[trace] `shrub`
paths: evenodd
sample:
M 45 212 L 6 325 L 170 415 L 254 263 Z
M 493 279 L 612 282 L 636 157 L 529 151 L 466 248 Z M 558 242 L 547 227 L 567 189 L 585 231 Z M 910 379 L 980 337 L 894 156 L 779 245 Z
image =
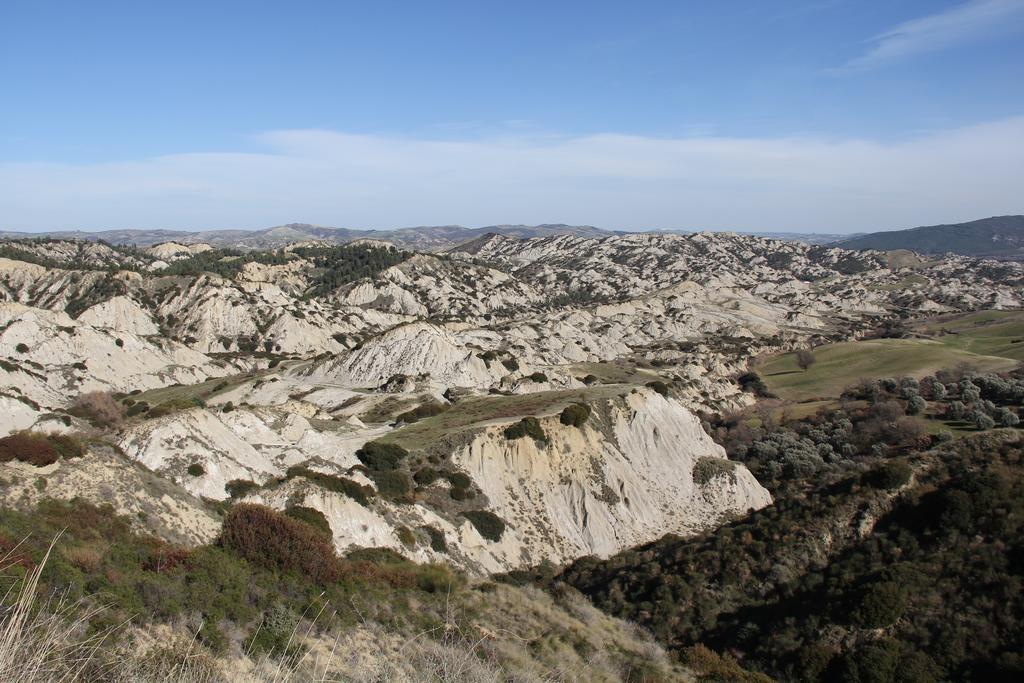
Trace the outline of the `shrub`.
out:
M 396 418 L 397 421 L 409 424 L 413 423 L 425 418 L 441 414 L 448 410 L 448 406 L 436 402 L 432 402 L 418 406 L 411 410 L 399 414 Z
M 241 503 L 231 508 L 224 520 L 220 541 L 222 546 L 231 550 L 252 564 L 273 570 L 299 573 L 316 582 L 330 582 L 338 577 L 338 563 L 332 546 L 321 533 L 306 523 L 292 518 L 264 506 Z
M 428 486 L 438 480 L 441 476 L 441 472 L 431 467 L 424 467 L 416 472 L 413 477 L 416 484 L 420 486 Z
M 240 479 L 235 479 L 226 483 L 225 490 L 231 498 L 235 499 L 243 497 L 252 491 L 259 488 L 258 484 L 252 481 Z
M 856 605 L 851 613 L 851 619 L 854 624 L 866 628 L 883 628 L 892 624 L 900 618 L 906 608 L 907 598 L 905 590 L 898 583 L 891 581 L 876 581 L 861 587 L 856 599 Z
M 669 393 L 669 388 L 667 384 L 663 381 L 659 380 L 654 380 L 654 381 L 647 383 L 646 386 L 656 392 L 663 396 L 667 397 Z
M 908 399 L 906 413 L 909 415 L 917 415 L 923 413 L 927 408 L 927 401 L 919 395 L 915 395 Z
M 300 521 L 308 525 L 323 535 L 329 540 L 333 538 L 333 533 L 327 519 L 323 513 L 316 509 L 304 506 L 291 506 L 284 512 L 287 516 Z
M 995 425 L 995 421 L 990 416 L 979 410 L 975 410 L 971 416 L 971 420 L 977 429 L 982 431 L 993 428 Z
M 409 476 L 405 472 L 394 469 L 387 470 L 371 470 L 368 475 L 374 482 L 377 488 L 377 492 L 384 497 L 392 500 L 399 499 L 403 500 L 408 499 L 412 491 L 412 482 Z
M 234 411 L 235 407 L 232 401 L 228 401 L 223 405 L 222 409 L 222 413 L 228 413 Z
M 105 428 L 112 428 L 120 426 L 124 419 L 126 412 L 125 407 L 113 397 L 110 392 L 95 391 L 82 394 L 76 398 L 68 412 L 76 417 L 86 420 L 96 427 Z
M 796 353 L 796 361 L 801 370 L 805 371 L 817 361 L 811 349 L 804 349 L 799 349 Z
M 727 476 L 731 481 L 735 482 L 735 464 L 731 461 L 722 458 L 706 457 L 700 457 L 695 464 L 693 471 L 693 479 L 695 483 L 702 486 L 708 484 L 715 478 L 719 476 Z
M 54 463 L 63 458 L 76 458 L 84 455 L 85 449 L 74 437 L 55 435 L 46 435 L 35 432 L 20 432 L 0 438 L 0 462 L 9 462 L 15 460 L 39 467 L 44 467 Z
M 192 463 L 187 467 L 187 472 L 190 476 L 197 477 L 201 476 L 205 474 L 205 470 L 203 466 L 199 463 Z
M 462 472 L 448 472 L 444 475 L 451 485 L 456 488 L 467 489 L 473 485 L 473 482 L 470 476 Z
M 548 378 L 545 373 L 539 371 L 532 373 L 529 377 L 529 379 L 534 382 L 539 383 L 547 382 Z
M 560 420 L 561 424 L 569 426 L 581 427 L 589 419 L 591 412 L 590 408 L 587 404 L 577 403 L 566 407 L 560 414 Z
M 16 352 L 23 354 L 28 353 L 30 349 L 27 344 L 23 343 L 18 343 L 15 348 Z
M 517 423 L 511 425 L 504 430 L 504 435 L 507 440 L 515 440 L 529 436 L 537 441 L 546 443 L 548 439 L 537 418 L 532 416 L 523 418 Z
M 395 530 L 396 535 L 400 542 L 407 548 L 415 548 L 416 544 L 416 538 L 412 531 L 408 527 L 402 526 L 398 526 Z
M 125 416 L 133 417 L 146 412 L 151 408 L 148 403 L 144 401 L 140 401 L 132 404 L 128 409 Z
M 584 384 L 589 386 L 597 383 L 599 380 L 597 376 L 593 374 L 587 374 L 582 380 Z
M 442 531 L 433 526 L 426 525 L 419 528 L 426 533 L 430 540 L 430 548 L 436 552 L 447 552 L 447 545 L 445 537 Z
M 118 339 L 115 339 L 115 343 L 119 348 L 123 348 L 124 344 L 124 340 L 120 338 L 116 338 Z
M 510 372 L 514 372 L 519 370 L 519 365 L 518 361 L 514 358 L 509 358 L 502 361 L 502 365 Z
M 334 492 L 343 494 L 356 501 L 365 507 L 369 505 L 370 500 L 374 495 L 374 489 L 348 478 L 315 471 L 303 466 L 294 466 L 287 469 L 286 478 L 303 477 L 313 482 L 322 488 Z
M 904 485 L 910 480 L 912 473 L 912 468 L 905 462 L 901 460 L 885 462 L 881 467 L 867 473 L 867 482 L 877 488 L 892 490 L 897 489 Z
M 1003 427 L 1014 427 L 1018 425 L 1020 421 L 1018 416 L 1011 409 L 1003 407 L 999 410 L 998 415 L 999 424 Z
M 402 459 L 408 456 L 408 451 L 396 444 L 371 441 L 363 445 L 356 453 L 359 460 L 372 471 L 380 471 L 393 470 L 397 468 Z
M 504 521 L 492 512 L 484 510 L 465 511 L 461 514 L 470 521 L 482 537 L 496 542 L 500 540 L 506 526 Z

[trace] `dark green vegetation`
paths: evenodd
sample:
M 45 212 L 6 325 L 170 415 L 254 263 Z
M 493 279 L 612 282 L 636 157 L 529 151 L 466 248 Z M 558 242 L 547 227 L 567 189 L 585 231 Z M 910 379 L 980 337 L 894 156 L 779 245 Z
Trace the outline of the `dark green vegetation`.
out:
M 303 477 L 326 490 L 344 494 L 364 506 L 368 506 L 371 498 L 376 494 L 373 488 L 359 483 L 351 479 L 339 476 L 316 471 L 303 466 L 293 466 L 288 469 L 285 478 Z M 257 488 L 257 485 L 253 484 L 253 488 Z M 235 497 L 229 490 L 229 494 Z
M 413 409 L 402 413 L 396 416 L 396 421 L 408 424 L 416 422 L 423 418 L 430 417 L 441 414 L 447 410 L 448 406 L 435 402 L 420 405 Z
M 238 504 L 228 512 L 220 542 L 187 550 L 132 532 L 128 522 L 109 509 L 78 502 L 43 501 L 31 514 L 0 509 L 0 546 L 15 560 L 5 573 L 21 574 L 41 559 L 53 537 L 65 530 L 44 571 L 41 594 L 66 594 L 69 600 L 85 599 L 88 605 L 108 606 L 91 618 L 90 628 L 97 631 L 131 620 L 146 623 L 168 623 L 183 619 L 198 629 L 199 640 L 216 651 L 226 647 L 231 632 L 253 633 L 275 612 L 293 622 L 329 603 L 328 617 L 336 625 L 355 625 L 367 610 L 390 623 L 418 628 L 436 623 L 450 589 L 456 595 L 465 582 L 441 565 L 416 565 L 392 554 L 352 552 L 345 558 L 337 557 L 318 522 L 296 507 L 286 515 L 260 506 Z
M 845 401 L 800 419 L 778 421 L 769 410 L 708 420 L 711 431 L 733 459 L 743 461 L 772 492 L 775 504 L 699 537 L 684 539 L 671 536 L 605 560 L 582 558 L 556 577 L 583 591 L 605 610 L 648 627 L 685 661 L 703 646 L 737 657 L 743 667 L 764 672 L 782 681 L 898 682 L 907 681 L 1017 681 L 1024 676 L 1024 447 L 1017 429 L 979 432 L 972 422 L 961 438 L 924 428 L 922 417 L 906 414 L 922 399 L 934 413 L 959 404 L 965 414 L 1017 415 L 1024 400 L 1024 376 L 1017 373 L 1002 376 L 943 371 L 931 378 L 869 381 L 843 392 Z M 702 482 L 725 473 L 702 459 L 694 476 Z
M 623 395 L 629 391 L 630 386 L 619 384 L 605 384 L 577 390 L 548 391 L 506 396 L 468 397 L 460 400 L 443 413 L 423 419 L 382 436 L 379 440 L 386 443 L 396 443 L 411 451 L 428 449 L 435 444 L 498 420 L 520 419 L 525 416 L 537 416 L 558 415 L 565 407 L 574 403 L 585 403 L 596 405 L 603 400 Z
M 949 252 L 963 255 L 1007 259 L 1024 258 L 1024 215 L 1010 215 L 983 219 L 964 223 L 921 227 L 905 230 L 872 233 L 841 242 L 834 245 L 845 249 L 910 250 L 926 254 L 941 254 Z
M 372 471 L 380 471 L 395 470 L 399 465 L 410 454 L 404 448 L 396 444 L 372 441 L 366 443 L 356 453 L 357 458 L 368 468 Z
M 589 406 L 585 404 L 576 403 L 566 407 L 560 415 L 560 420 L 561 424 L 569 426 L 581 427 L 589 418 L 591 414 L 591 410 Z
M 161 271 L 161 275 L 176 276 L 197 276 L 206 273 L 211 273 L 227 278 L 232 278 L 239 273 L 247 263 L 259 263 L 269 265 L 282 265 L 287 263 L 288 257 L 281 251 L 251 251 L 245 252 L 233 249 L 212 249 L 174 262 Z
M 408 258 L 409 254 L 395 249 L 366 245 L 342 245 L 329 247 L 296 247 L 287 252 L 283 250 L 269 251 L 243 251 L 231 249 L 216 249 L 200 253 L 170 264 L 160 275 L 179 276 L 198 276 L 209 272 L 230 279 L 240 272 L 247 263 L 258 263 L 268 265 L 281 265 L 287 263 L 292 254 L 310 260 L 315 268 L 310 289 L 305 296 L 313 297 L 325 294 L 340 286 L 375 274 Z
M 548 438 L 537 418 L 533 417 L 524 417 L 518 422 L 506 428 L 503 433 L 506 439 L 513 440 L 530 437 L 539 442 L 546 443 Z
M 465 511 L 461 514 L 468 519 L 483 537 L 496 542 L 500 540 L 506 526 L 504 521 L 492 512 L 484 510 Z
M 305 296 L 316 297 L 328 293 L 342 285 L 370 276 L 400 263 L 410 257 L 409 253 L 391 248 L 357 244 L 326 247 L 296 247 L 292 249 L 293 253 L 312 262 L 316 269 L 313 278 L 313 284 Z

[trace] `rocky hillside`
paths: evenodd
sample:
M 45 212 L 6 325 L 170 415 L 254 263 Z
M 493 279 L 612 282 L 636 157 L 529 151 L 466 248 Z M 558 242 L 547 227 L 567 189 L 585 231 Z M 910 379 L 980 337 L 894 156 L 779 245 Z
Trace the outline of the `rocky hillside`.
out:
M 772 502 L 766 491 L 708 439 L 692 411 L 741 407 L 753 398 L 735 379 L 757 353 L 861 336 L 911 313 L 1020 307 L 1024 274 L 1022 266 L 956 257 L 929 261 L 728 234 L 510 237 L 488 233 L 445 254 L 412 253 L 368 239 L 341 246 L 309 241 L 270 251 L 240 251 L 203 244 L 164 243 L 144 249 L 91 242 L 40 239 L 4 242 L 0 267 L 0 427 L 5 435 L 20 430 L 84 434 L 177 486 L 192 519 L 202 519 L 210 505 L 251 501 L 282 510 L 298 505 L 324 514 L 336 548 L 384 547 L 418 561 L 444 560 L 472 573 L 495 572 L 592 555 L 605 556 L 668 533 L 694 534 Z M 210 525 L 195 523 L 195 539 L 209 541 Z M 90 458 L 55 469 L 92 467 Z

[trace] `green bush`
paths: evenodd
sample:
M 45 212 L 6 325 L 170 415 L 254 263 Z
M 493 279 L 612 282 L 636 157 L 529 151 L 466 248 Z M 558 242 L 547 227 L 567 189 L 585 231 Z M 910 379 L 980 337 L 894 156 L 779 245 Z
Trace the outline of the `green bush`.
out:
M 506 526 L 504 521 L 492 512 L 484 510 L 465 511 L 461 514 L 470 521 L 480 534 L 484 538 L 495 542 L 500 541 Z
M 466 489 L 472 487 L 473 481 L 470 476 L 462 472 L 455 471 L 457 472 L 448 472 L 444 475 L 453 487 L 457 488 Z
M 405 501 L 409 499 L 413 489 L 410 477 L 403 471 L 391 469 L 392 470 L 372 470 L 367 474 L 374 482 L 380 495 L 387 499 Z
M 327 519 L 323 513 L 316 509 L 304 506 L 292 506 L 286 509 L 285 515 L 305 523 L 319 532 L 329 540 L 333 538 L 333 533 Z
M 187 472 L 190 476 L 197 477 L 205 475 L 205 470 L 203 466 L 199 463 L 192 463 L 187 467 Z
M 447 543 L 443 532 L 433 526 L 426 525 L 419 528 L 426 533 L 430 540 L 430 548 L 436 552 L 447 552 Z
M 561 424 L 569 426 L 581 427 L 589 418 L 591 414 L 591 409 L 587 404 L 577 403 L 566 407 L 560 414 L 560 420 Z
M 528 436 L 539 442 L 547 442 L 548 438 L 537 418 L 532 416 L 523 418 L 518 422 L 508 427 L 504 430 L 505 439 L 512 440 L 523 438 Z
M 27 344 L 23 343 L 18 343 L 15 348 L 16 352 L 23 354 L 28 353 L 30 349 Z
M 519 365 L 518 361 L 514 358 L 510 358 L 502 360 L 502 365 L 510 372 L 514 372 L 519 370 Z
M 424 467 L 417 471 L 413 477 L 416 484 L 420 486 L 428 486 L 438 480 L 441 476 L 441 472 L 436 469 L 429 467 Z
M 144 401 L 140 401 L 132 404 L 128 409 L 126 413 L 127 417 L 133 417 L 146 412 L 150 410 L 150 407 L 148 403 Z
M 662 395 L 667 397 L 669 394 L 669 388 L 667 384 L 663 381 L 659 380 L 655 380 L 646 384 L 647 387 Z
M 259 485 L 252 481 L 239 479 L 229 481 L 225 485 L 225 490 L 232 499 L 237 499 L 243 497 L 252 491 L 258 489 Z
M 401 461 L 408 456 L 408 451 L 396 444 L 371 441 L 363 445 L 356 453 L 357 458 L 368 468 L 372 471 L 383 471 L 396 469 Z
M 348 478 L 316 471 L 303 466 L 293 466 L 286 471 L 286 478 L 303 477 L 326 490 L 345 495 L 361 504 L 365 507 L 369 505 L 370 499 L 375 495 L 372 487 L 366 486 Z
M 700 457 L 695 464 L 693 470 L 693 479 L 696 484 L 701 485 L 707 485 L 715 478 L 719 476 L 727 476 L 731 481 L 735 482 L 735 464 L 731 461 L 721 458 L 707 457 Z
M 447 411 L 450 407 L 436 402 L 432 402 L 418 406 L 411 410 L 399 414 L 396 418 L 397 422 L 402 422 L 408 424 L 414 423 L 425 418 L 441 414 Z
M 545 373 L 539 371 L 532 373 L 529 377 L 529 379 L 534 382 L 539 383 L 547 382 L 548 378 Z
M 904 460 L 895 460 L 886 462 L 881 466 L 867 473 L 867 479 L 868 483 L 877 488 L 891 490 L 895 490 L 906 484 L 910 479 L 912 475 L 912 468 Z
M 884 628 L 894 623 L 902 616 L 907 604 L 907 598 L 906 591 L 897 583 L 893 581 L 878 581 L 865 585 L 859 590 L 855 600 L 855 605 L 850 614 L 852 623 L 858 626 L 866 628 Z

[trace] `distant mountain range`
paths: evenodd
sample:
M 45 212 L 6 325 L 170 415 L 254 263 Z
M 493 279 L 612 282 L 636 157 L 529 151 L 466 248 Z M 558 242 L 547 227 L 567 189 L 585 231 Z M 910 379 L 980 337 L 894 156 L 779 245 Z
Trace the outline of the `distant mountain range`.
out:
M 134 244 L 142 247 L 172 241 L 184 244 L 206 243 L 216 247 L 229 247 L 247 249 L 271 249 L 311 240 L 332 243 L 343 243 L 363 239 L 388 241 L 401 247 L 418 251 L 438 251 L 492 233 L 521 238 L 542 237 L 563 234 L 599 238 L 621 233 L 588 226 L 574 226 L 558 224 L 547 224 L 534 226 L 518 225 L 501 225 L 476 228 L 457 226 L 424 226 L 385 230 L 367 230 L 327 227 L 300 223 L 293 223 L 259 230 L 220 230 L 198 231 L 156 230 L 58 231 L 39 233 L 17 232 L 0 232 L 0 238 L 21 238 L 44 237 L 68 239 L 101 240 L 111 244 Z
M 963 223 L 919 227 L 905 230 L 877 232 L 838 241 L 833 246 L 856 250 L 874 249 L 887 251 L 905 249 L 924 254 L 935 254 L 952 253 L 970 256 L 1009 260 L 1024 260 L 1024 215 L 1011 215 L 987 218 Z
M 407 249 L 424 252 L 437 252 L 492 234 L 521 238 L 547 237 L 557 235 L 571 235 L 590 238 L 604 238 L 627 233 L 593 227 L 561 224 L 523 225 L 497 225 L 475 228 L 454 225 L 409 227 L 389 230 L 371 230 L 327 227 L 302 223 L 292 223 L 259 230 L 219 230 L 197 231 L 160 230 L 55 231 L 44 233 L 0 232 L 0 238 L 22 238 L 41 237 L 101 240 L 113 244 L 135 244 L 141 247 L 172 241 L 185 244 L 206 243 L 220 248 L 271 249 L 306 241 L 341 243 L 364 239 L 387 241 Z M 886 251 L 906 249 L 925 254 L 953 253 L 962 255 L 1010 260 L 1024 260 L 1024 215 L 988 218 L 959 224 L 928 226 L 904 230 L 848 235 L 826 233 L 750 232 L 738 233 L 807 244 L 836 246 L 852 250 L 873 249 Z M 689 234 L 695 231 L 676 229 L 658 229 L 640 232 L 664 234 Z
M 454 225 L 409 227 L 390 230 L 374 230 L 339 228 L 300 223 L 293 223 L 259 230 L 217 230 L 197 231 L 128 229 L 99 231 L 53 231 L 38 233 L 0 230 L 0 239 L 15 239 L 39 237 L 68 239 L 97 240 L 119 245 L 133 244 L 143 247 L 170 241 L 186 244 L 206 243 L 219 248 L 271 249 L 306 241 L 321 241 L 331 243 L 343 243 L 363 239 L 388 241 L 404 248 L 424 252 L 440 251 L 491 234 L 520 238 L 528 238 L 567 235 L 598 239 L 627 233 L 623 231 L 606 230 L 590 226 L 577 226 L 562 224 L 520 225 L 507 224 L 473 228 Z M 755 236 L 814 244 L 825 244 L 850 237 L 848 235 L 775 232 L 751 232 Z M 696 231 L 671 229 L 643 231 L 667 234 L 689 234 Z

